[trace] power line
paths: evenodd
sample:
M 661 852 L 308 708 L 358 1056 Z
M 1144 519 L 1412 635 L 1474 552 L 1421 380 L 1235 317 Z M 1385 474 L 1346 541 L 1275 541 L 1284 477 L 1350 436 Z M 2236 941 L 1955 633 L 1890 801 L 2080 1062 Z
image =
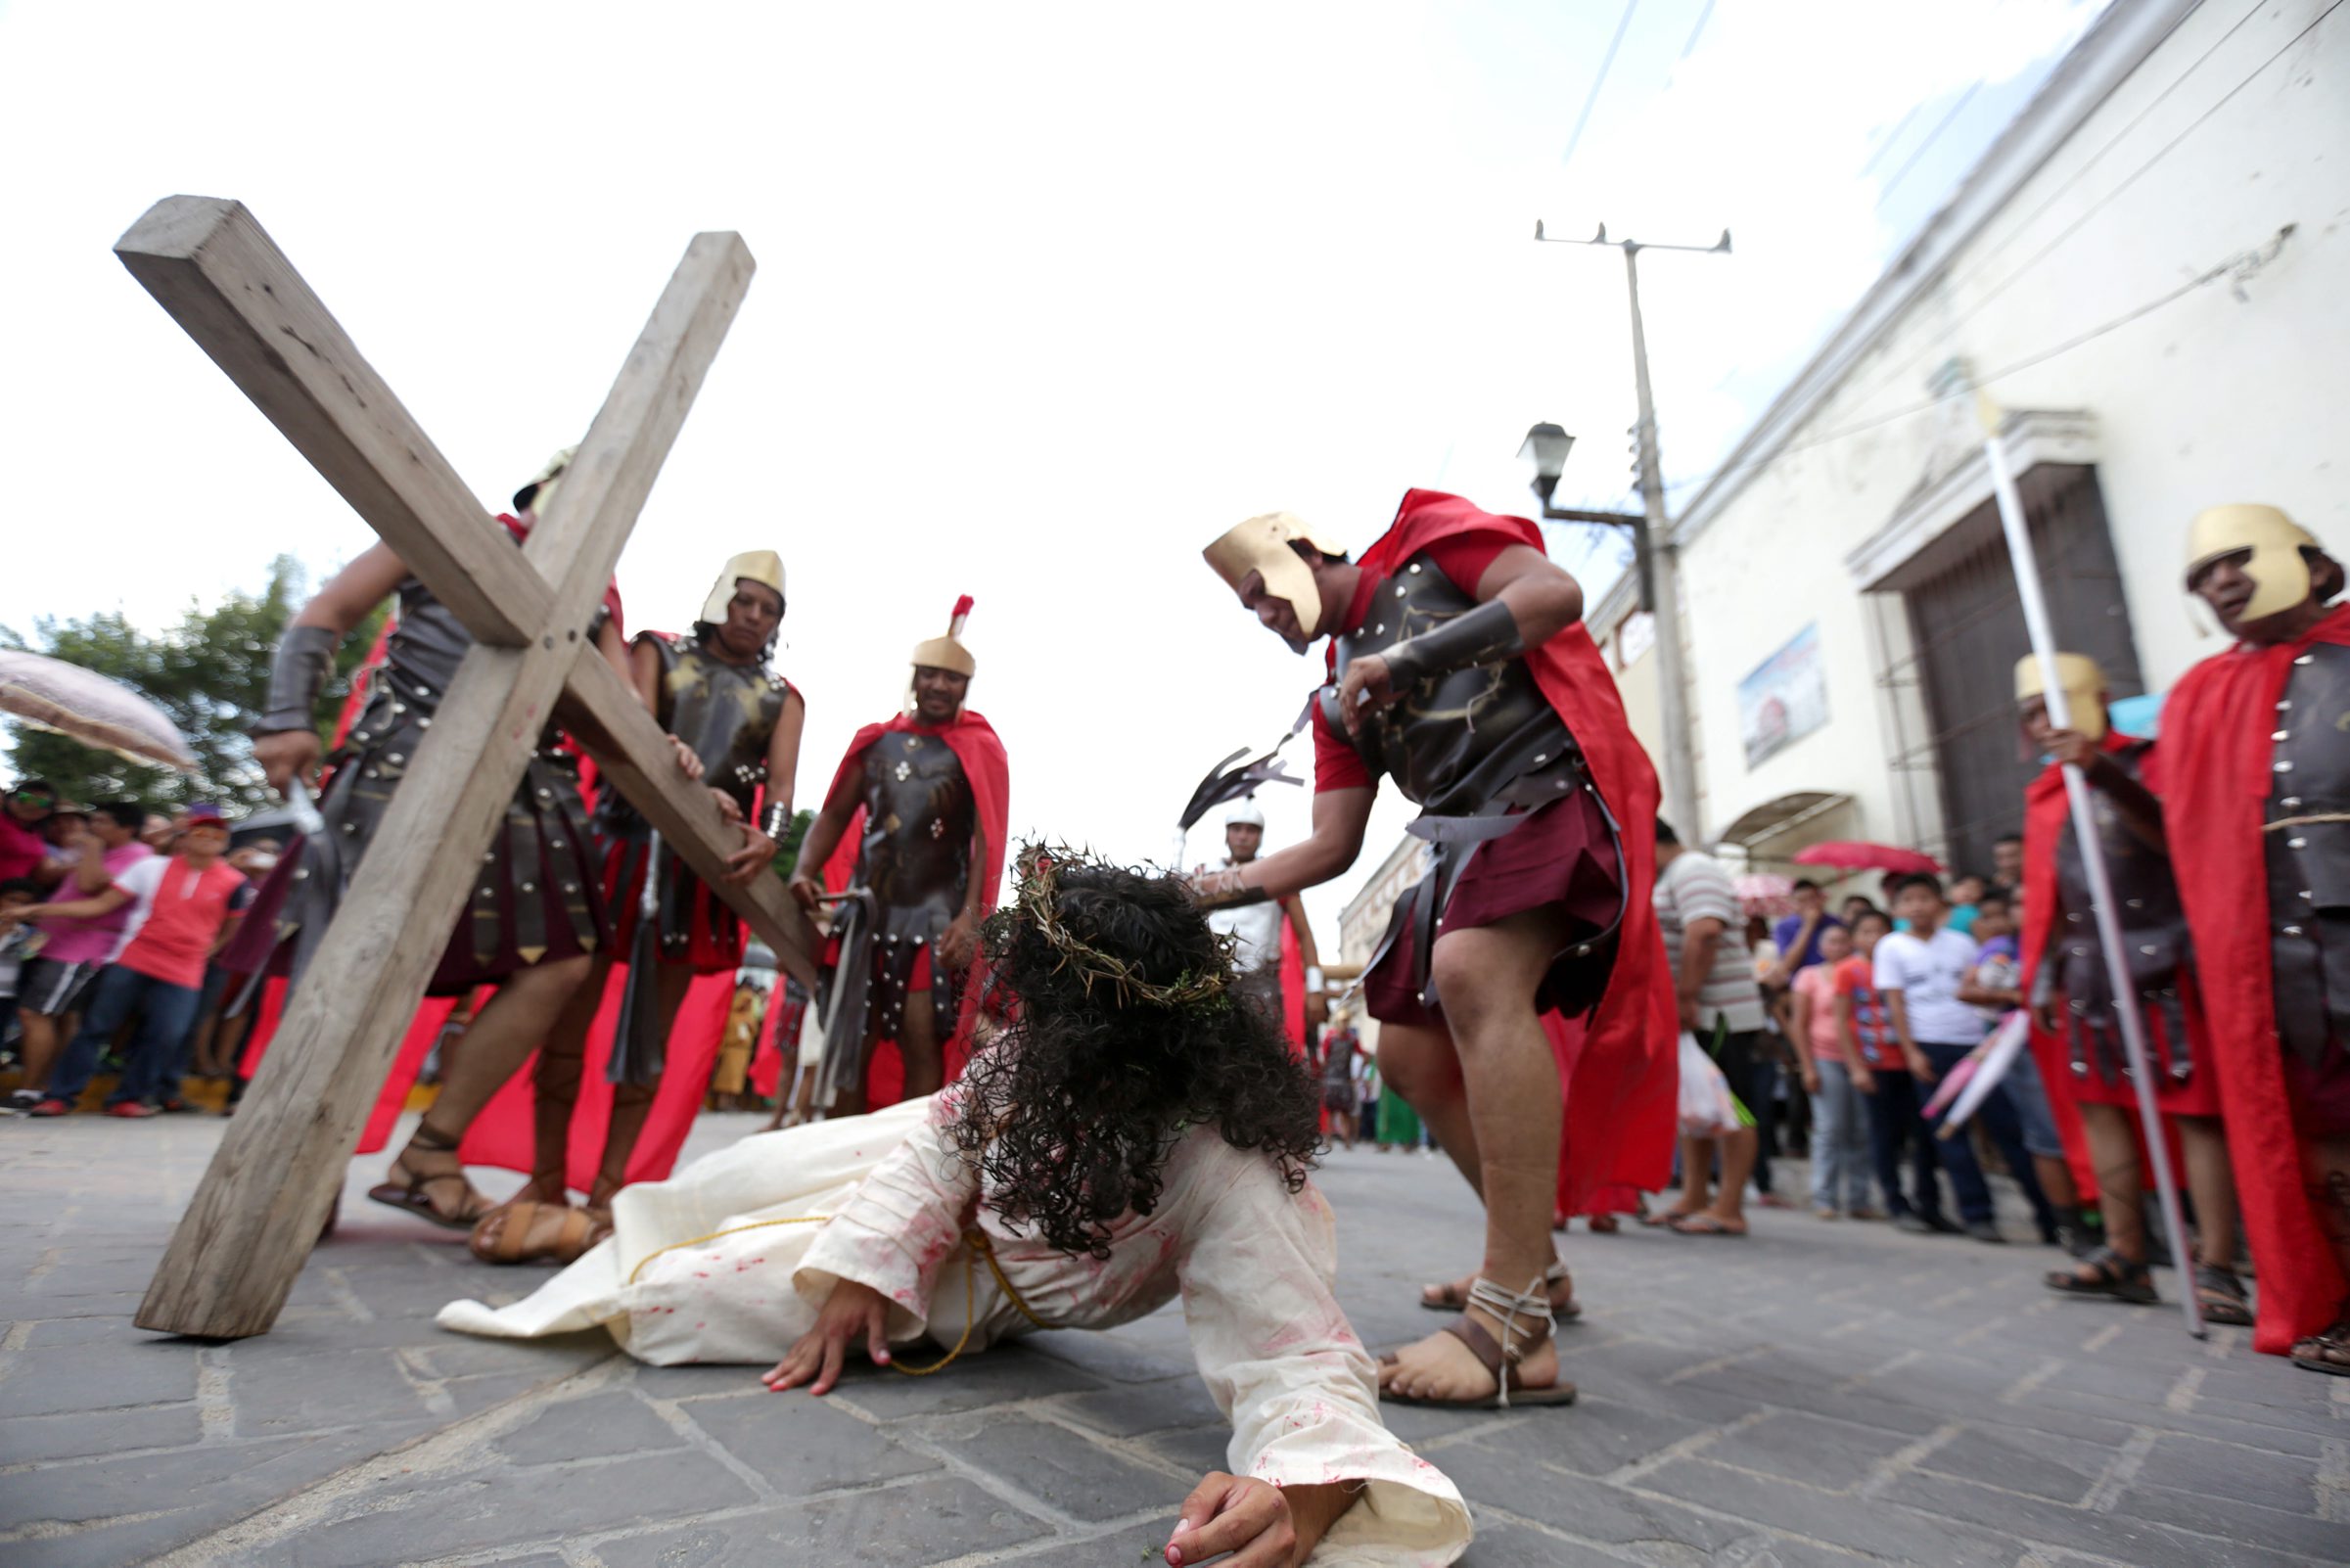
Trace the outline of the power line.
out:
M 1640 0 L 1628 0 L 1613 38 L 1601 63 L 1572 134 L 1562 163 L 1571 163 L 1599 95 Z
M 1876 200 L 1880 208 L 1887 197 L 1918 163 L 1935 143 L 1951 126 L 1973 100 L 1983 84 L 1979 78 L 1969 85 L 1935 127 L 1912 154 L 1899 170 L 1878 190 Z
M 2067 229 L 1953 319 L 1933 331 L 1922 350 L 1896 366 L 1860 394 L 1863 401 L 1914 372 L 1943 343 L 2124 189 L 2154 164 L 2336 9 L 2342 0 L 2338 1 L 2225 94 L 2153 157 L 2097 200 Z M 2190 77 L 2250 20 L 2267 6 L 2269 0 L 2258 0 L 2188 68 L 2163 88 L 2121 129 L 2055 188 L 2003 239 L 1994 243 L 1964 273 L 1956 274 L 1941 285 L 1947 294 L 1983 273 L 2004 249 L 2027 231 Z
M 2235 254 L 2164 294 L 2067 340 L 1971 379 L 1967 391 L 1974 391 L 2047 362 L 2144 317 L 2223 278 L 2246 279 L 2274 261 L 2296 227 L 2288 223 L 2257 248 Z M 1767 456 L 1668 482 L 1667 490 L 1682 489 L 1732 475 L 1766 469 L 1783 458 L 1877 430 L 1936 409 L 1949 399 L 1938 395 L 1823 435 L 1780 446 Z
M 1685 60 L 1691 54 L 1704 31 L 1714 12 L 1717 0 L 1707 0 L 1679 57 Z
M 1912 104 L 1891 133 L 1880 140 L 1872 150 L 1868 159 L 1861 170 L 1859 177 L 1865 180 L 1912 121 L 1918 111 L 1918 105 Z

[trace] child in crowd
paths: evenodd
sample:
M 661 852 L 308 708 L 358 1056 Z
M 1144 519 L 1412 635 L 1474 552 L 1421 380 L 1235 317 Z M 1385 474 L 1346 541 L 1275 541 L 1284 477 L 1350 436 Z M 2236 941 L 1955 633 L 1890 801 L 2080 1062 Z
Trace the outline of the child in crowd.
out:
M 1873 1076 L 1846 1041 L 1854 1030 L 1848 1013 L 1839 1008 L 1838 974 L 1855 949 L 1852 934 L 1840 924 L 1820 933 L 1820 962 L 1797 971 L 1792 984 L 1793 1022 L 1803 1084 L 1812 1106 L 1811 1153 L 1813 1209 L 1820 1218 L 1881 1218 L 1868 1202 L 1869 1135 L 1863 1080 L 1873 1085 Z
M 37 902 L 41 896 L 40 885 L 29 878 L 16 877 L 0 881 L 0 1048 L 15 1049 L 18 1037 L 16 996 L 23 964 L 29 958 L 38 933 L 17 919 L 22 910 Z
M 2001 1084 L 2016 1110 L 2024 1145 L 2053 1213 L 2054 1232 L 2043 1225 L 2043 1240 L 2058 1243 L 2077 1253 L 2086 1245 L 2078 1193 L 2034 1053 L 2028 1048 L 2017 1052 Z M 1974 966 L 1959 990 L 1960 999 L 1976 1007 L 1994 1027 L 2011 1011 L 2024 1005 L 2019 943 L 2021 924 L 2016 909 L 2021 898 L 1994 890 L 1981 896 L 1973 934 L 1978 940 Z
M 1869 906 L 1857 913 L 1851 924 L 1855 952 L 1837 967 L 1836 1007 L 1845 1059 L 1853 1065 L 1854 1085 L 1865 1098 L 1872 1162 L 1890 1214 L 1901 1228 L 1918 1233 L 1950 1232 L 1957 1228 L 1942 1216 L 1936 1174 L 1940 1164 L 1921 1117 L 1918 1087 L 1904 1064 L 1873 971 L 1875 950 L 1893 929 L 1889 914 Z M 1912 1163 L 1913 1198 L 1904 1194 L 1899 1175 L 1905 1148 Z

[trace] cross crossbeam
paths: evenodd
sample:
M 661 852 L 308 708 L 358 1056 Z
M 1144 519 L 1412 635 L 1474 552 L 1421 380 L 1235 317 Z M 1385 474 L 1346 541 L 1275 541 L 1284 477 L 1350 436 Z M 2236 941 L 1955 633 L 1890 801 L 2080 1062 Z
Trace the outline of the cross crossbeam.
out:
M 476 637 L 282 1020 L 272 1047 L 171 1240 L 135 1320 L 143 1328 L 220 1339 L 267 1331 L 323 1223 L 360 1131 L 497 824 L 557 704 L 606 776 L 774 950 L 785 971 L 813 985 L 806 922 L 772 876 L 739 889 L 723 882 L 724 859 L 740 843 L 704 789 L 685 780 L 659 726 L 583 634 L 633 524 L 747 289 L 755 264 L 736 234 L 695 236 L 530 537 L 517 550 L 251 214 L 236 202 L 177 196 L 158 203 L 115 247 L 130 271 Z

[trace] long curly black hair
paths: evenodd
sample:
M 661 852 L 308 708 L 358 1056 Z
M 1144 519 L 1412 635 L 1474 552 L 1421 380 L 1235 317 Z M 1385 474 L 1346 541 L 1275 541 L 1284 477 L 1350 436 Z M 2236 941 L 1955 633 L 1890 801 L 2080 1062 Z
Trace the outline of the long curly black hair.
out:
M 980 1170 L 996 1213 L 1065 1253 L 1107 1258 L 1110 1224 L 1128 1211 L 1148 1216 L 1162 1195 L 1166 1160 L 1188 1128 L 1213 1125 L 1228 1144 L 1267 1156 L 1293 1192 L 1302 1186 L 1320 1144 L 1316 1088 L 1267 1017 L 1231 995 L 1229 945 L 1211 932 L 1187 886 L 1177 878 L 1078 860 L 1067 853 L 1032 851 L 1022 855 L 1020 896 L 985 927 L 986 950 L 1009 1022 L 972 1061 L 952 1092 L 961 1102 L 951 1130 L 962 1158 Z

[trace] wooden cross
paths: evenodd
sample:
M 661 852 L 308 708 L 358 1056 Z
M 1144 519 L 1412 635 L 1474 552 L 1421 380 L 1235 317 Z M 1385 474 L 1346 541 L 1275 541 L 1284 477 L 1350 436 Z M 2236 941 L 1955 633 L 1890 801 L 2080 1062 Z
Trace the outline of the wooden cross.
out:
M 723 859 L 741 845 L 705 789 L 683 778 L 668 742 L 632 691 L 583 635 L 629 532 L 749 284 L 755 262 L 735 233 L 695 236 L 550 501 L 522 548 L 493 521 L 242 204 L 172 196 L 155 205 L 115 247 L 129 271 L 466 626 L 478 643 L 466 655 L 284 1017 L 263 1064 L 176 1230 L 134 1321 L 143 1328 L 208 1338 L 248 1337 L 270 1328 L 324 1223 L 360 1132 L 497 826 L 549 719 L 558 713 L 615 785 L 774 950 L 784 970 L 813 987 L 806 923 L 776 878 L 726 885 Z

